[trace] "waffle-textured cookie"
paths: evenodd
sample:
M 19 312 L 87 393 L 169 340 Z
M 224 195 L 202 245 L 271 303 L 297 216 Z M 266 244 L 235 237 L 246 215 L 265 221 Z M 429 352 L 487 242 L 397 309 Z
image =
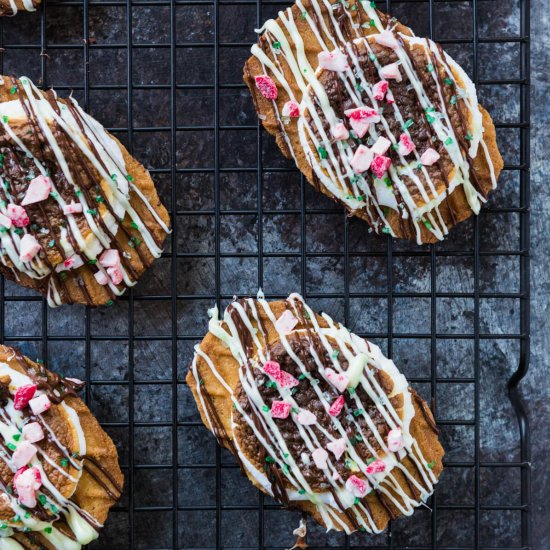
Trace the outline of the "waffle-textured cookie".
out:
M 452 226 L 480 210 L 490 191 L 495 188 L 503 163 L 497 147 L 495 129 L 489 115 L 478 103 L 475 87 L 461 67 L 433 41 L 414 36 L 411 30 L 377 10 L 368 2 L 324 0 L 306 0 L 278 13 L 279 17 L 264 24 L 260 38 L 244 68 L 244 79 L 251 91 L 261 123 L 273 135 L 285 156 L 293 158 L 299 168 L 317 189 L 345 206 L 352 214 L 365 220 L 376 232 L 426 243 L 442 240 Z
M 40 4 L 42 0 L 0 0 L 0 16 L 12 16 L 17 14 L 21 10 L 30 12 L 34 12 Z
M 318 315 L 295 293 L 285 301 L 266 302 L 263 298 L 237 300 L 230 304 L 220 320 L 216 309 L 212 310 L 208 334 L 195 349 L 195 356 L 187 378 L 204 424 L 237 459 L 242 470 L 259 489 L 273 496 L 286 506 L 306 511 L 327 528 L 350 532 L 358 530 L 379 534 L 391 518 L 410 514 L 431 495 L 442 469 L 443 450 L 438 440 L 438 431 L 430 409 L 408 384 L 393 362 L 383 356 L 379 348 L 352 333 L 325 314 Z
M 0 429 L 2 437 L 0 448 L 0 546 L 3 550 L 40 549 L 76 550 L 96 539 L 111 507 L 121 496 L 123 480 L 115 446 L 77 394 L 84 384 L 80 380 L 61 377 L 46 370 L 42 364 L 31 361 L 11 348 L 0 345 Z
M 0 77 L 0 237 L 1 241 L 0 272 L 12 280 L 41 292 L 52 306 L 68 303 L 95 305 L 110 303 L 136 281 L 154 259 L 161 255 L 164 238 L 169 231 L 169 217 L 159 198 L 148 171 L 128 153 L 122 144 L 89 115 L 84 112 L 73 98 L 59 99 L 53 90 L 41 91 L 28 78 Z

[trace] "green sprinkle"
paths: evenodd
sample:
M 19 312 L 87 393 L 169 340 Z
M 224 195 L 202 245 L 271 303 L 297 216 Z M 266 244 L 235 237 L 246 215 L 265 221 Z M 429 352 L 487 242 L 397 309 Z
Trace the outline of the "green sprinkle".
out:
M 8 229 L 4 227 L 0 227 L 0 233 L 5 233 L 9 230 Z
M 429 469 L 433 469 L 433 467 L 437 464 L 435 463 L 437 462 L 433 461 L 429 463 L 428 462 L 427 466 Z
M 355 436 L 356 440 L 359 441 L 363 441 L 363 440 L 362 436 L 358 433 L 356 433 Z
M 369 53 L 369 58 L 371 61 L 375 61 L 376 60 L 376 56 L 372 53 Z
M 298 493 L 302 495 L 305 494 L 306 491 L 302 488 L 301 487 L 298 491 Z
M 117 175 L 115 174 L 111 174 L 110 177 L 113 180 L 111 181 L 116 181 L 117 177 Z
M 371 1 L 370 4 L 371 7 L 376 8 L 376 3 L 375 1 Z
M 291 410 L 292 413 L 297 414 L 301 411 L 298 408 L 294 407 L 292 407 Z
M 376 22 L 372 19 L 370 21 L 370 25 L 371 27 L 375 27 L 376 26 Z
M 13 94 L 15 94 L 17 92 L 17 88 L 18 87 L 14 86 L 10 89 L 10 93 Z
M 450 100 L 450 104 L 453 105 L 455 105 L 457 102 L 457 97 L 454 95 L 453 95 Z
M 41 494 L 38 497 L 39 502 L 44 506 L 47 502 L 47 499 L 45 495 Z
M 52 532 L 52 528 L 53 527 L 49 526 L 45 528 L 44 527 L 44 532 L 48 534 L 51 534 Z
M 132 221 L 130 224 L 132 228 L 137 229 L 135 230 L 139 230 L 139 228 L 138 224 Z
M 11 486 L 9 484 L 6 489 L 6 490 L 8 494 L 12 494 L 13 491 Z
M 358 92 L 363 92 L 364 90 L 362 86 L 359 82 L 356 82 L 355 85 L 356 90 L 360 91 Z
M 414 121 L 412 119 L 408 119 L 407 122 L 406 120 L 403 126 L 403 129 L 406 130 L 412 126 L 413 124 L 414 126 Z
M 338 358 L 340 351 L 341 350 L 334 350 L 332 353 L 332 358 Z
M 364 532 L 366 532 L 366 528 L 362 526 L 360 526 L 359 529 L 359 531 Z
M 8 525 L 3 523 L 0 526 L 1 530 L 2 528 L 3 530 L 8 528 Z
M 451 137 L 449 137 L 445 140 L 444 144 L 447 145 L 451 145 L 453 142 L 453 138 Z
M 135 244 L 133 245 L 138 246 L 140 245 L 142 241 L 137 237 L 131 237 L 131 239 L 130 240 Z
M 321 158 L 322 159 L 326 159 L 328 158 L 328 154 L 325 148 L 319 146 L 318 151 Z
M 68 276 L 67 272 L 63 271 L 58 274 L 58 278 L 59 277 L 61 281 L 65 281 L 68 277 Z
M 51 504 L 50 509 L 54 514 L 57 514 L 59 511 L 59 509 L 53 504 Z
M 427 229 L 432 229 L 432 227 L 431 223 L 427 220 L 422 220 Z
M 234 410 L 238 409 L 237 408 L 237 406 L 235 402 L 232 404 Z
M 76 196 L 81 196 L 82 193 L 81 190 L 77 189 L 75 192 Z
M 356 417 L 357 417 L 364 413 L 364 411 L 361 407 L 360 409 L 356 409 L 353 411 L 353 415 Z
M 8 116 L 4 115 L 3 117 L 3 121 L 4 123 L 8 123 Z
M 388 227 L 384 227 L 382 230 L 382 233 L 386 234 L 390 234 L 390 229 Z
M 464 136 L 467 141 L 472 141 L 474 139 L 472 134 L 469 132 Z
M 427 113 L 426 118 L 428 122 L 428 123 L 433 124 L 435 122 L 436 118 L 430 114 L 428 114 Z
M 289 468 L 287 464 L 283 464 L 282 468 L 281 468 L 283 472 L 287 475 L 289 475 Z
M 366 464 L 369 465 L 373 462 L 374 462 L 375 458 L 374 457 L 370 457 L 367 461 Z
M 50 196 L 55 199 L 59 196 L 57 192 L 50 192 Z
M 350 394 L 351 395 L 355 394 L 355 390 L 356 391 L 354 387 L 350 387 L 352 388 L 348 388 L 348 390 Z
M 268 406 L 264 405 L 263 404 L 262 409 L 263 411 L 268 412 L 270 410 Z
M 19 522 L 21 518 L 20 517 L 19 515 L 15 515 L 12 519 L 11 521 L 14 522 Z
M 128 174 L 125 176 L 128 181 L 134 181 L 134 180 L 133 176 L 130 175 Z
M 387 185 L 385 186 L 391 187 L 392 185 L 392 181 L 390 177 L 386 177 L 384 180 L 384 183 Z
M 98 260 L 96 259 L 90 259 L 92 260 L 88 260 L 88 263 L 92 265 L 95 265 L 96 264 Z
M 21 437 L 21 434 L 15 434 L 11 437 L 16 441 L 19 441 Z
M 290 392 L 292 394 L 290 395 L 294 395 L 298 392 L 298 388 L 294 387 L 295 388 L 292 388 Z
M 281 47 L 281 45 L 279 41 L 274 41 L 272 45 L 273 49 L 279 50 Z
M 356 505 L 360 503 L 360 500 L 357 496 L 354 500 L 354 505 Z
M 9 442 L 11 443 L 7 443 L 7 447 L 11 450 L 15 451 L 16 450 L 16 446 L 13 443 Z
M 427 65 L 426 70 L 431 73 L 432 72 L 434 71 L 434 67 L 431 63 Z
M 265 385 L 269 388 L 277 388 L 277 386 L 276 382 L 269 380 L 267 380 Z
M 283 453 L 283 457 L 286 458 L 288 458 L 290 456 L 289 453 Z
M 114 303 L 112 299 L 111 299 L 107 301 L 105 305 L 108 306 L 112 306 Z
M 395 151 L 398 151 L 399 147 L 398 144 L 393 144 L 392 147 Z
M 56 242 L 55 239 L 53 239 L 48 242 L 48 246 L 51 248 L 54 247 Z
M 307 13 L 306 11 L 302 11 L 301 15 L 301 19 L 304 20 L 306 19 Z
M 105 202 L 103 197 L 98 195 L 98 196 L 95 197 L 95 201 L 98 203 L 102 203 Z
M 96 209 L 87 209 L 87 212 L 92 215 L 97 215 L 97 213 L 98 213 Z
M 266 462 L 269 463 L 273 463 L 276 461 L 270 456 L 266 456 L 265 459 Z
M 22 228 L 16 228 L 13 230 L 16 234 L 21 235 L 25 232 L 24 231 Z
M 62 460 L 61 458 L 60 464 L 61 462 L 61 466 L 66 467 L 68 466 L 69 462 L 67 458 L 63 458 Z
M 306 378 L 306 375 L 302 373 L 302 375 L 301 373 L 298 377 L 298 380 L 302 380 Z
M 444 79 L 444 82 L 448 85 L 452 85 L 453 83 L 453 81 L 449 78 L 448 77 Z

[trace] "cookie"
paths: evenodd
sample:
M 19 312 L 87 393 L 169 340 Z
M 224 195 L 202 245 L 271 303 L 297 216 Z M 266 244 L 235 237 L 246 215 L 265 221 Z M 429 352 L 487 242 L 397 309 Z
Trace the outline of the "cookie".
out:
M 0 346 L 0 417 L 3 441 L 0 450 L 0 526 L 2 530 L 1 547 L 8 550 L 37 549 L 77 550 L 97 538 L 110 509 L 121 496 L 123 479 L 118 463 L 117 451 L 111 439 L 102 429 L 87 407 L 77 396 L 84 384 L 81 380 L 61 377 L 49 371 L 40 363 L 31 361 L 12 348 Z
M 495 128 L 488 113 L 479 105 L 474 85 L 462 68 L 435 42 L 414 36 L 411 30 L 364 2 L 324 2 L 312 0 L 280 12 L 279 17 L 264 24 L 260 38 L 244 68 L 244 79 L 250 89 L 262 124 L 273 135 L 285 156 L 292 158 L 311 184 L 318 190 L 346 207 L 351 214 L 365 220 L 373 231 L 422 243 L 432 243 L 443 239 L 454 225 L 479 211 L 496 185 L 503 163 L 497 147 Z
M 109 304 L 135 283 L 156 257 L 160 257 L 164 240 L 169 231 L 169 215 L 159 199 L 153 182 L 147 170 L 127 152 L 123 145 L 80 107 L 74 98 L 59 99 L 53 90 L 41 91 L 28 78 L 0 77 L 0 237 L 1 241 L 0 272 L 8 278 L 42 293 L 52 307 L 69 303 L 92 305 Z
M 382 533 L 390 520 L 403 515 L 411 515 L 416 507 L 423 505 L 432 492 L 442 470 L 443 450 L 438 440 L 438 429 L 428 406 L 409 385 L 392 361 L 383 356 L 378 347 L 352 333 L 325 314 L 317 314 L 295 293 L 285 301 L 268 302 L 262 297 L 232 301 L 220 320 L 216 308 L 210 311 L 209 333 L 195 349 L 195 356 L 186 379 L 195 399 L 203 422 L 221 444 L 234 454 L 242 470 L 257 488 L 274 497 L 287 507 L 305 511 L 327 528 L 350 533 L 357 530 L 373 533 Z
M 30 12 L 34 12 L 40 4 L 42 0 L 0 0 L 0 16 L 12 16 L 17 14 L 21 10 Z

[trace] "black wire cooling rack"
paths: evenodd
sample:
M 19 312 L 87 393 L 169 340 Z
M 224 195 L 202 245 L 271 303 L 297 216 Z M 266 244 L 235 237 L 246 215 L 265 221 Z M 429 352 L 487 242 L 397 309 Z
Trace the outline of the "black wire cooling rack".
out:
M 310 548 L 447 549 L 530 549 L 530 453 L 528 424 L 517 390 L 529 364 L 529 0 L 420 1 L 376 2 L 380 8 L 395 15 L 417 32 L 438 39 L 472 76 L 483 102 L 493 114 L 506 165 L 499 187 L 480 216 L 456 227 L 445 243 L 422 247 L 368 234 L 366 226 L 311 190 L 259 127 L 240 72 L 254 38 L 253 29 L 286 5 L 286 1 L 208 0 L 46 0 L 38 12 L 0 21 L 1 73 L 28 76 L 65 94 L 72 93 L 152 171 L 165 204 L 170 208 L 174 227 L 164 254 L 136 288 L 111 308 L 94 310 L 73 306 L 51 311 L 41 298 L 8 282 L 1 281 L 0 338 L 30 355 L 45 358 L 52 369 L 87 379 L 86 400 L 116 442 L 126 478 L 124 499 L 113 511 L 95 548 L 289 548 L 299 517 L 258 493 L 239 473 L 235 463 L 202 426 L 183 380 L 194 348 L 206 330 L 206 311 L 215 301 L 224 307 L 234 294 L 252 294 L 261 286 L 271 298 L 299 290 L 311 303 L 382 346 L 434 408 L 446 450 L 446 469 L 429 507 L 398 521 L 382 536 L 327 534 L 309 522 Z

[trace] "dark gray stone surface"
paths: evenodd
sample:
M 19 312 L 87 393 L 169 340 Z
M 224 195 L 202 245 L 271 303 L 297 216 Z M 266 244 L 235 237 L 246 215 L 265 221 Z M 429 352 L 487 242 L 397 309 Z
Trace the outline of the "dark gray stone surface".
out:
M 165 203 L 183 213 L 173 217 L 178 228 L 164 258 L 158 261 L 133 291 L 134 302 L 124 299 L 111 308 L 88 312 L 79 306 L 49 311 L 31 292 L 5 282 L 3 310 L 2 335 L 32 357 L 45 356 L 51 368 L 90 380 L 88 402 L 117 444 L 127 480 L 126 494 L 93 548 L 162 548 L 214 548 L 218 532 L 224 547 L 290 546 L 298 515 L 277 509 L 241 477 L 230 454 L 217 449 L 212 436 L 203 428 L 183 380 L 197 338 L 206 331 L 206 309 L 212 305 L 216 282 L 214 212 L 215 135 L 213 131 L 215 92 L 205 87 L 175 91 L 175 115 L 178 127 L 172 159 L 170 123 L 170 6 L 134 3 L 131 12 L 133 49 L 129 58 L 126 6 L 90 2 L 89 111 L 124 141 L 154 174 Z M 263 131 L 258 135 L 252 104 L 243 87 L 219 88 L 219 137 L 219 209 L 250 211 L 221 216 L 219 238 L 221 253 L 239 254 L 239 259 L 221 258 L 221 294 L 250 294 L 261 284 L 269 294 L 284 294 L 296 290 L 316 295 L 309 301 L 387 349 L 408 377 L 429 378 L 431 373 L 430 340 L 422 337 L 432 325 L 429 297 L 395 298 L 390 311 L 386 296 L 390 283 L 394 292 L 429 293 L 434 280 L 438 292 L 473 293 L 474 256 L 437 255 L 433 274 L 429 256 L 411 256 L 421 248 L 411 243 L 394 242 L 391 264 L 386 256 L 387 240 L 368 234 L 362 221 L 346 220 L 342 211 L 307 186 L 302 190 L 298 174 L 279 170 L 291 167 Z M 537 550 L 550 548 L 546 492 L 550 484 L 546 447 L 550 437 L 547 374 L 549 362 L 547 217 L 550 201 L 544 164 L 549 146 L 547 0 L 534 0 L 532 18 L 535 36 L 533 47 L 532 238 L 533 340 L 531 372 L 521 386 L 532 425 L 533 452 L 534 546 Z M 507 396 L 506 381 L 517 366 L 520 354 L 517 339 L 481 339 L 478 366 L 473 363 L 474 341 L 452 335 L 474 332 L 474 297 L 437 298 L 434 322 L 438 333 L 434 362 L 438 378 L 468 378 L 480 371 L 478 459 L 483 462 L 519 460 L 519 433 L 515 414 Z M 22 14 L 3 23 L 3 72 L 41 78 L 64 94 L 75 86 L 75 96 L 84 101 L 83 9 L 80 5 L 49 2 L 46 9 L 47 55 L 42 74 L 40 14 Z M 475 547 L 475 475 L 471 467 L 448 467 L 436 494 L 438 509 L 434 533 L 428 509 L 394 524 L 391 537 L 395 546 Z M 177 45 L 175 83 L 188 85 L 212 85 L 215 29 L 212 4 L 182 4 L 175 7 Z M 442 437 L 449 462 L 473 462 L 476 457 L 475 429 L 468 423 L 476 418 L 474 383 L 446 382 L 434 387 L 439 421 L 465 421 L 463 425 L 444 424 Z M 219 7 L 219 41 L 240 44 L 219 49 L 219 83 L 241 84 L 241 66 L 260 20 L 272 15 L 283 5 L 266 4 L 258 15 L 255 4 L 225 3 Z M 519 214 L 489 210 L 457 227 L 435 252 L 473 251 L 476 222 L 482 251 L 519 250 Z M 433 2 L 435 39 L 458 39 L 445 47 L 470 73 L 473 69 L 473 49 L 460 40 L 472 37 L 472 1 Z M 519 468 L 481 468 L 479 492 L 481 506 L 509 507 L 521 505 Z M 519 36 L 519 0 L 478 0 L 478 31 L 482 38 Z M 484 255 L 480 257 L 479 292 L 518 293 L 520 288 L 518 255 Z M 520 511 L 488 510 L 479 513 L 479 545 L 508 548 L 520 546 Z M 518 42 L 479 44 L 478 75 L 481 79 L 520 79 Z M 519 301 L 513 298 L 480 299 L 480 331 L 494 336 L 519 333 Z M 520 87 L 514 83 L 479 87 L 480 97 L 498 122 L 520 122 Z M 391 2 L 391 12 L 422 34 L 428 33 L 429 2 Z M 506 171 L 489 203 L 490 209 L 520 206 L 518 171 Z M 520 164 L 519 129 L 502 127 L 497 134 L 507 164 Z M 310 525 L 311 546 L 343 546 L 344 537 Z M 369 547 L 388 544 L 386 537 L 352 536 L 351 544 Z M 322 297 L 327 293 L 344 295 L 346 276 L 350 292 L 382 293 L 373 297 Z M 170 166 L 195 170 L 175 174 L 175 206 L 172 202 Z M 177 281 L 171 281 L 172 250 L 191 255 L 177 258 Z M 133 94 L 127 94 L 127 62 L 132 59 Z M 349 263 L 343 258 L 345 230 L 349 236 Z M 409 337 L 386 339 L 390 320 L 393 331 Z M 263 184 L 257 185 L 258 142 Z M 419 382 L 416 387 L 428 398 L 430 384 Z M 224 508 L 216 524 L 216 494 Z M 303 219 L 299 213 L 303 197 L 308 213 Z M 301 251 L 324 254 L 307 257 L 303 266 Z M 183 296 L 177 300 L 173 320 L 171 296 Z M 177 389 L 172 384 L 173 371 L 178 375 Z M 180 425 L 176 430 L 169 426 L 176 417 Z M 117 92 L 100 87 L 119 85 Z

